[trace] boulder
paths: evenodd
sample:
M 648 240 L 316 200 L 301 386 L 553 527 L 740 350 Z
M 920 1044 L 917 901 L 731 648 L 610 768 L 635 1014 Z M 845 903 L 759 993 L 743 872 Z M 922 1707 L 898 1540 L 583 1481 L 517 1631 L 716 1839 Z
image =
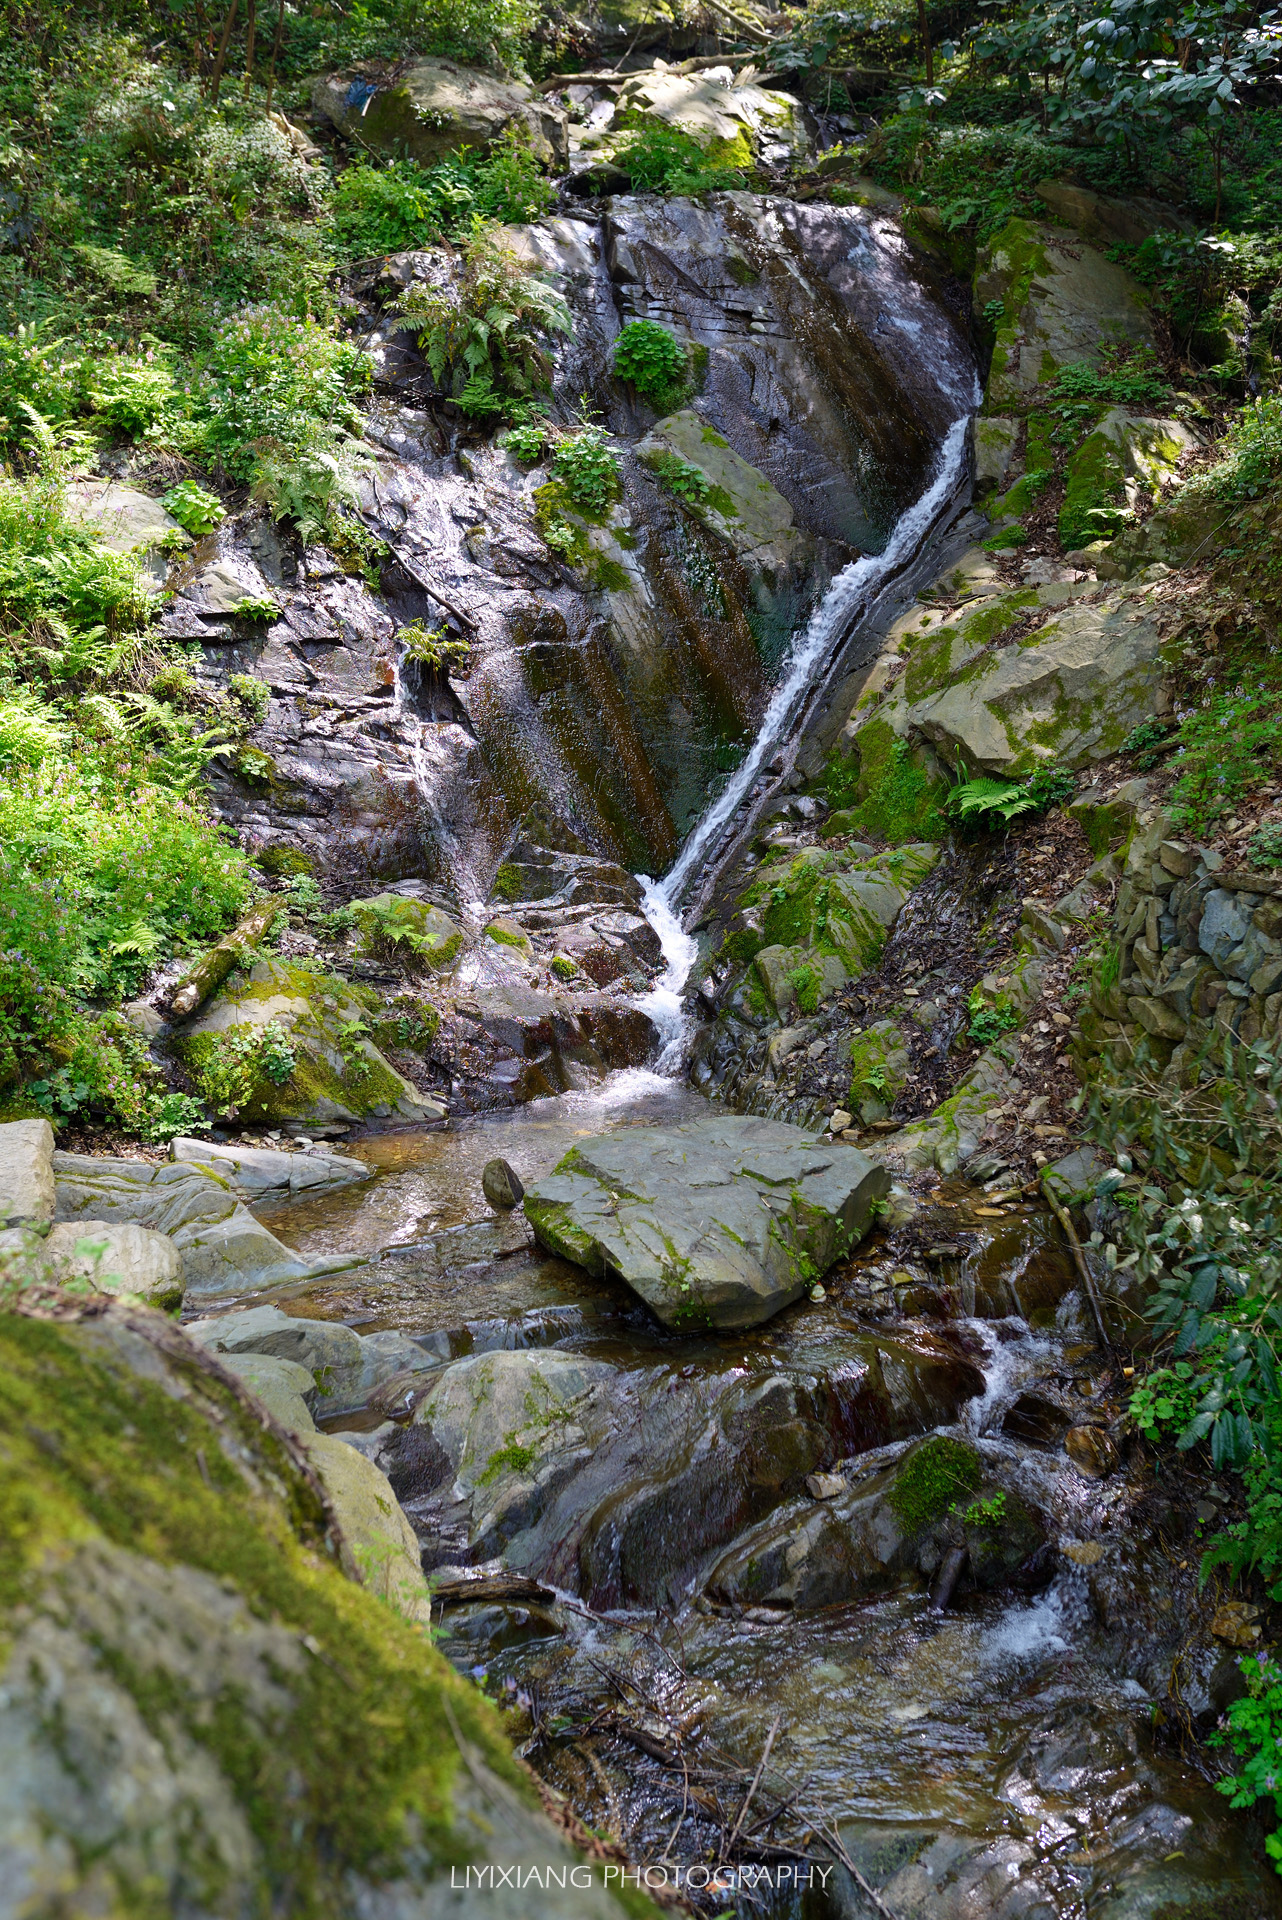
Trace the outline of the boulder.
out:
M 566 113 L 525 85 L 459 66 L 447 59 L 415 59 L 387 85 L 358 73 L 324 75 L 312 85 L 312 107 L 361 148 L 409 158 L 425 165 L 465 147 L 487 151 L 512 130 L 546 166 L 563 167 L 569 157 Z
M 405 1373 L 426 1371 L 438 1364 L 438 1356 L 405 1335 L 387 1331 L 362 1337 L 340 1322 L 293 1317 L 270 1305 L 192 1321 L 184 1331 L 207 1350 L 222 1355 L 254 1354 L 282 1359 L 307 1369 L 316 1384 L 320 1404 L 328 1415 L 362 1407 L 385 1381 Z
M 627 79 L 617 95 L 618 110 L 636 112 L 674 127 L 691 137 L 715 165 L 750 167 L 758 156 L 767 160 L 801 159 L 812 146 L 804 111 L 795 97 L 748 83 L 735 83 L 731 68 L 714 68 L 686 76 L 654 69 Z
M 800 1129 L 750 1117 L 725 1116 L 668 1128 L 632 1128 L 581 1143 L 525 1195 L 525 1212 L 541 1244 L 599 1275 L 621 1278 L 670 1326 L 746 1327 L 765 1321 L 796 1300 L 867 1232 L 874 1201 L 889 1189 L 889 1176 L 856 1151 L 817 1140 Z
M 709 486 L 704 497 L 687 496 L 686 505 L 750 567 L 790 571 L 812 546 L 795 525 L 791 506 L 759 470 L 737 455 L 727 441 L 690 408 L 661 419 L 637 445 L 636 454 L 643 464 L 661 471 L 665 459 L 675 456 L 700 471 Z
M 59 1281 L 64 1277 L 89 1281 L 96 1291 L 134 1296 L 159 1309 L 177 1309 L 182 1303 L 184 1288 L 181 1253 L 172 1238 L 128 1220 L 107 1221 L 83 1219 L 54 1226 L 43 1243 L 43 1256 Z
M 133 1222 L 170 1237 L 181 1258 L 182 1281 L 185 1292 L 208 1293 L 239 1291 L 311 1276 L 352 1263 L 345 1259 L 309 1262 L 294 1254 L 261 1225 L 214 1170 L 178 1162 L 154 1166 L 142 1162 L 57 1152 L 52 1161 L 56 1182 L 56 1218 L 61 1222 Z
M 490 897 L 505 903 L 538 902 L 549 906 L 599 903 L 638 906 L 642 901 L 642 889 L 633 874 L 621 866 L 593 855 L 545 848 L 523 837 L 513 843 L 496 870 Z
M 488 1204 L 495 1209 L 509 1210 L 519 1205 L 524 1195 L 524 1187 L 519 1177 L 505 1159 L 494 1159 L 487 1163 L 482 1172 L 482 1189 Z
M 1105 517 L 1149 505 L 1172 478 L 1183 455 L 1202 444 L 1196 435 L 1180 420 L 1136 415 L 1119 406 L 1109 409 L 1069 456 L 1065 471 L 1065 496 L 1059 519 L 1059 538 L 1068 550 L 1116 529 Z
M 136 553 L 142 562 L 144 577 L 157 593 L 166 585 L 171 550 L 191 546 L 191 538 L 156 498 L 113 481 L 81 480 L 70 483 L 66 490 L 66 515 L 73 523 L 92 529 L 102 544 L 115 553 Z
M 1116 344 L 1154 345 L 1147 295 L 1138 280 L 1063 229 L 1013 218 L 981 252 L 975 275 L 975 297 L 978 308 L 1002 302 L 985 403 L 994 410 L 1025 409 L 1066 363 L 1099 366 L 1104 349 Z
M 1045 760 L 1080 768 L 1117 752 L 1130 729 L 1156 712 L 1162 683 L 1161 634 L 1150 602 L 1116 593 L 1090 604 L 1058 585 L 993 595 L 967 607 L 963 616 L 924 637 L 909 655 L 906 671 L 854 734 L 857 753 L 863 735 L 888 729 L 896 738 L 924 737 L 944 762 L 995 775 L 1019 776 Z M 1041 609 L 1050 610 L 1031 631 L 1019 631 L 1029 616 L 1037 619 Z
M 464 947 L 461 923 L 433 903 L 391 891 L 370 898 L 353 900 L 350 906 L 360 928 L 366 951 L 409 959 L 415 967 L 434 973 L 448 971 Z
M 171 1142 L 171 1158 L 176 1162 L 208 1166 L 216 1170 L 242 1199 L 252 1202 L 279 1200 L 301 1195 L 316 1196 L 371 1177 L 371 1170 L 365 1163 L 349 1157 L 315 1150 L 305 1153 L 227 1145 L 180 1135 Z
M 1010 470 L 1019 433 L 1019 421 L 1010 417 L 982 415 L 976 418 L 973 426 L 975 455 L 975 486 L 978 493 L 990 492 L 1004 483 Z
M 621 1920 L 623 1910 L 596 1876 L 577 1889 L 567 1872 L 579 1859 L 539 1809 L 496 1714 L 423 1633 L 425 1591 L 390 1489 L 351 1446 L 314 1435 L 311 1454 L 201 1357 L 164 1317 L 114 1302 L 79 1321 L 0 1316 L 0 1454 L 24 1524 L 4 1528 L 5 1573 L 22 1604 L 9 1607 L 0 1671 L 0 1897 L 5 1913 L 124 1913 L 137 1907 L 140 1885 L 155 1912 L 267 1913 L 289 1887 L 326 1912 L 397 1913 L 410 1920 L 446 1912 L 466 1920 L 503 1911 L 486 1890 L 450 1888 L 460 1858 L 540 1872 L 538 1911 L 549 1920 Z
M 0 1124 L 0 1226 L 15 1226 L 52 1220 L 55 1208 L 55 1182 L 52 1164 L 54 1137 L 50 1123 L 41 1117 Z
M 256 1123 L 292 1120 L 321 1125 L 368 1117 L 430 1120 L 444 1117 L 444 1104 L 420 1093 L 392 1067 L 367 1033 L 375 1005 L 357 989 L 336 977 L 319 975 L 280 958 L 258 958 L 247 976 L 234 976 L 173 1041 L 174 1049 L 197 1077 L 217 1055 L 224 1035 L 248 1038 L 271 1026 L 281 1032 L 294 1061 L 283 1080 L 257 1069 L 248 1098 L 237 1108 L 242 1118 Z
M 1194 230 L 1187 219 L 1166 203 L 1142 196 L 1108 196 L 1065 180 L 1045 180 L 1036 189 L 1038 197 L 1048 207 L 1057 224 L 1074 229 L 1086 239 L 1105 249 L 1120 244 L 1136 248 L 1157 231 L 1168 230 L 1188 233 Z
M 220 1353 L 220 1365 L 243 1383 L 280 1425 L 296 1435 L 316 1431 L 313 1411 L 320 1403 L 314 1374 L 308 1368 L 294 1361 L 256 1352 Z

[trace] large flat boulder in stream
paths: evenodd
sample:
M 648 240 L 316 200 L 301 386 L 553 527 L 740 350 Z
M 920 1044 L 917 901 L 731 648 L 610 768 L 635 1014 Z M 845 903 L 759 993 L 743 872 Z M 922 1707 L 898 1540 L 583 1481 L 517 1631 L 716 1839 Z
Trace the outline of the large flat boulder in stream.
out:
M 761 1323 L 801 1297 L 828 1267 L 857 1243 L 869 1225 L 873 1203 L 889 1190 L 889 1175 L 852 1147 L 826 1145 L 800 1129 L 752 1117 L 725 1116 L 668 1128 L 630 1128 L 577 1145 L 524 1199 L 525 1212 L 541 1244 L 597 1275 L 622 1277 L 668 1326 L 743 1327 Z

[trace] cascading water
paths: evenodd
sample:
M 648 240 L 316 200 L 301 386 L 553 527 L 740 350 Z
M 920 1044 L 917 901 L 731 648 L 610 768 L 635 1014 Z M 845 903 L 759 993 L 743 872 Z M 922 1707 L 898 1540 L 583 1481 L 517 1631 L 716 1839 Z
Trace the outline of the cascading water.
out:
M 645 891 L 641 907 L 660 939 L 666 970 L 649 994 L 638 1002 L 654 1022 L 662 1042 L 657 1071 L 670 1074 L 681 1072 L 688 1025 L 682 995 L 697 954 L 697 943 L 682 927 L 679 908 L 695 877 L 714 870 L 733 823 L 750 801 L 764 770 L 781 746 L 793 739 L 816 684 L 826 676 L 861 615 L 866 612 L 877 594 L 909 564 L 956 496 L 965 471 L 969 416 L 962 416 L 949 429 L 940 450 L 932 483 L 899 519 L 882 553 L 861 556 L 838 574 L 794 645 L 755 739 L 743 762 L 693 829 L 671 871 L 658 882 L 643 874 L 637 876 Z

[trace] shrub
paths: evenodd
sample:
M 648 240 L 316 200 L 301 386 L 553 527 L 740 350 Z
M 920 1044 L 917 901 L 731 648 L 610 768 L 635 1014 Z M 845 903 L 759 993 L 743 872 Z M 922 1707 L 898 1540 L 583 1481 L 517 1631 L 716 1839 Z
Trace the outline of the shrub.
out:
M 688 352 L 668 330 L 655 321 L 641 320 L 625 324 L 613 346 L 613 368 L 619 377 L 630 382 L 643 397 L 654 400 L 660 411 L 666 411 L 668 402 L 685 384 L 688 373 Z
M 346 251 L 364 256 L 430 245 L 443 237 L 464 234 L 478 217 L 515 225 L 538 218 L 551 204 L 555 193 L 529 148 L 512 128 L 487 156 L 465 149 L 427 168 L 405 159 L 349 166 L 337 179 L 334 197 L 335 229 Z
M 162 496 L 161 506 L 191 535 L 198 538 L 209 532 L 225 518 L 225 511 L 217 495 L 202 487 L 194 480 L 186 479 Z
M 501 444 L 510 450 L 516 459 L 525 464 L 532 464 L 540 458 L 546 446 L 547 430 L 543 420 L 529 419 L 512 427 L 501 439 Z
M 400 630 L 397 637 L 402 647 L 404 657 L 425 666 L 430 672 L 443 673 L 466 666 L 470 656 L 470 645 L 465 639 L 451 635 L 443 624 L 429 629 L 420 620 Z
M 106 425 L 128 438 L 138 439 L 162 421 L 176 398 L 176 380 L 167 354 L 151 345 L 142 356 L 118 355 L 85 363 L 85 385 L 90 406 Z
M 1016 1029 L 1020 1023 L 1019 1013 L 1009 1001 L 1001 999 L 991 1006 L 985 1003 L 977 986 L 971 993 L 968 1004 L 969 1017 L 968 1036 L 979 1047 L 989 1047 L 1005 1033 Z
M 700 469 L 674 453 L 658 454 L 649 464 L 657 479 L 672 493 L 695 504 L 705 501 L 713 491 L 712 485 Z
M 266 718 L 270 705 L 270 688 L 251 674 L 240 673 L 231 675 L 228 684 L 228 691 L 246 712 L 254 725 L 260 725 Z
M 1178 772 L 1171 790 L 1172 815 L 1178 824 L 1200 836 L 1229 815 L 1245 794 L 1274 780 L 1282 752 L 1282 690 L 1260 672 L 1223 692 L 1214 694 L 1203 706 L 1182 719 L 1171 764 Z
M 306 452 L 334 454 L 348 434 L 360 429 L 353 398 L 368 387 L 372 373 L 368 356 L 314 320 L 298 320 L 275 305 L 245 307 L 218 330 L 206 359 L 194 402 L 205 448 L 237 480 L 261 479 L 263 443 L 277 460 Z
M 558 441 L 551 462 L 552 473 L 561 484 L 574 506 L 592 515 L 603 515 L 618 496 L 621 484 L 621 471 L 618 459 L 609 444 L 608 437 L 602 428 L 590 424 L 576 432 L 564 434 Z
M 276 1020 L 259 1027 L 234 1027 L 213 1037 L 194 1065 L 193 1079 L 220 1116 L 233 1118 L 241 1108 L 252 1103 L 263 1080 L 276 1087 L 286 1083 L 298 1063 L 290 1037 Z
M 529 395 L 547 385 L 550 365 L 539 336 L 570 330 L 570 315 L 564 299 L 539 277 L 531 273 L 489 226 L 477 226 L 463 249 L 463 272 L 454 286 L 440 290 L 414 285 L 396 308 L 408 326 L 416 331 L 434 379 L 453 393 L 465 410 L 482 416 L 515 411 L 513 402 L 528 402 Z
M 662 121 L 650 119 L 625 130 L 628 142 L 617 147 L 617 161 L 628 173 L 632 192 L 688 195 L 708 191 L 741 189 L 749 183 L 741 168 L 713 163 L 693 138 Z

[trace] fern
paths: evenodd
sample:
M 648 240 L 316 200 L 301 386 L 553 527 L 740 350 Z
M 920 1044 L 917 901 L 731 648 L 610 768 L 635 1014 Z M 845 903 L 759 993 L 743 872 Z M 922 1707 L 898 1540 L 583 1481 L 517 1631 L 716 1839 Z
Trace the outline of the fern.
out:
M 63 751 L 69 732 L 57 709 L 46 705 L 27 688 L 16 688 L 0 697 L 0 765 L 21 764 L 38 765 L 45 759 Z

